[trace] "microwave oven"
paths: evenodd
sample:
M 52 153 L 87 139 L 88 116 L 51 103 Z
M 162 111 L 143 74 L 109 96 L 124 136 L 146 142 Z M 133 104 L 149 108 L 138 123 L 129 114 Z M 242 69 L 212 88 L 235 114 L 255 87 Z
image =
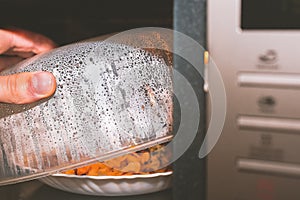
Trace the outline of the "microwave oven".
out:
M 144 20 L 143 26 L 160 26 L 169 27 L 173 24 L 175 29 L 192 37 L 207 49 L 222 75 L 227 97 L 227 113 L 223 131 L 217 143 L 205 159 L 198 159 L 198 154 L 204 134 L 204 121 L 202 116 L 199 124 L 200 130 L 192 146 L 174 165 L 174 172 L 172 190 L 162 194 L 149 195 L 144 199 L 206 199 L 210 200 L 227 199 L 241 200 L 256 199 L 300 199 L 300 190 L 298 193 L 300 159 L 298 155 L 298 148 L 300 144 L 299 131 L 300 113 L 297 105 L 300 97 L 299 90 L 300 71 L 297 66 L 300 37 L 300 28 L 299 5 L 297 0 L 201 0 L 193 1 L 189 0 L 159 1 L 151 2 L 151 6 L 147 6 L 147 13 L 141 3 L 140 9 L 131 8 L 127 2 L 123 4 L 116 0 L 110 4 L 117 5 L 117 12 L 112 12 L 108 7 L 108 1 L 102 2 L 100 7 L 90 2 L 90 7 L 94 8 L 100 16 L 92 18 L 91 14 L 84 15 L 79 18 L 75 16 L 76 12 L 66 12 L 60 7 L 55 15 L 45 12 L 44 5 L 32 0 L 30 4 L 22 3 L 17 15 L 5 19 L 6 24 L 21 25 L 25 28 L 44 33 L 62 44 L 86 37 L 141 26 L 140 22 Z M 45 186 L 35 188 L 36 183 L 40 186 L 39 181 L 0 187 L 0 194 L 14 196 L 7 199 L 18 199 L 20 195 L 27 195 L 27 199 L 51 198 L 63 199 L 67 198 L 80 199 L 90 199 L 94 197 L 63 193 Z M 14 8 L 21 2 L 2 0 L 3 16 L 11 10 L 6 7 Z M 202 91 L 198 87 L 201 117 L 205 109 L 209 110 L 209 97 L 205 106 Z M 34 20 L 36 18 L 27 15 L 30 7 L 35 10 L 39 10 L 40 21 Z M 127 13 L 136 13 L 138 20 L 127 20 L 125 25 L 122 20 Z M 80 1 L 76 1 L 69 5 L 66 1 L 64 8 L 82 8 Z M 208 83 L 215 80 L 210 79 L 212 71 L 207 67 Z M 202 83 L 198 84 L 200 77 L 195 77 L 196 86 L 202 87 Z M 142 197 L 121 197 L 118 199 L 137 199 Z M 160 4 L 161 14 L 156 13 L 157 4 Z M 173 19 L 161 20 L 170 16 L 173 8 Z M 146 17 L 158 17 L 153 22 Z M 146 18 L 141 21 L 141 13 L 145 14 Z M 88 8 L 81 11 L 88 13 Z M 179 67 L 186 68 L 179 63 Z M 81 18 L 86 16 L 85 21 Z M 129 7 L 132 11 L 128 12 Z
M 221 199 L 234 200 L 279 200 L 284 199 L 295 200 L 300 198 L 300 111 L 300 63 L 300 1 L 294 0 L 207 0 L 207 47 L 211 57 L 222 75 L 227 99 L 227 112 L 223 130 L 219 139 L 207 158 L 207 200 Z M 208 66 L 207 70 L 208 78 L 208 84 L 214 80 L 210 79 L 210 70 Z

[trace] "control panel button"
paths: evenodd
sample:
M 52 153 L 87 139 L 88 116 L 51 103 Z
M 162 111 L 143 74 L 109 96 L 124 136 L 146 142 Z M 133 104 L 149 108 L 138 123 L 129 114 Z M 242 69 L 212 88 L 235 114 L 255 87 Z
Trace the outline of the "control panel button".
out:
M 243 87 L 253 87 L 274 88 L 285 88 L 296 89 L 300 89 L 300 74 L 292 74 L 262 73 L 247 72 L 243 72 L 238 74 L 238 84 Z
M 273 161 L 260 160 L 244 158 L 239 158 L 236 164 L 238 169 L 251 172 L 266 173 L 278 175 L 287 175 L 295 177 L 296 176 L 300 177 L 300 164 L 289 163 Z
M 250 130 L 265 131 L 285 132 L 300 133 L 300 119 L 294 119 L 273 117 L 269 117 L 249 116 L 239 116 L 237 119 L 237 124 L 240 129 Z

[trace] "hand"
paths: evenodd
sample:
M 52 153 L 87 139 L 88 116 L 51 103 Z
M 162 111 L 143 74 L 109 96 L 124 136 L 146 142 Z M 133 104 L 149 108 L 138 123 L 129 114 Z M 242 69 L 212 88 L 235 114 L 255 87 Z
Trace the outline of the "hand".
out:
M 55 77 L 49 72 L 26 72 L 7 76 L 0 76 L 0 102 L 12 103 L 19 104 L 30 103 L 38 100 L 44 98 L 51 96 L 54 92 L 56 88 L 56 84 Z M 0 71 L 9 67 L 15 64 L 25 58 L 27 58 L 37 54 L 45 52 L 55 47 L 55 44 L 49 39 L 39 34 L 23 30 L 6 30 L 0 29 Z

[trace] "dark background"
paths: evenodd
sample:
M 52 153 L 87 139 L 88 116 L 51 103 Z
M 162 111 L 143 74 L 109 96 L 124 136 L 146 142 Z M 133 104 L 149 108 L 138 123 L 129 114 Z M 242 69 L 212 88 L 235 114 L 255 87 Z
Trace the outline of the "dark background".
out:
M 155 26 L 169 28 L 173 27 L 173 0 L 150 0 L 152 1 L 139 0 L 53 0 L 48 1 L 42 0 L 0 0 L 0 27 L 10 27 L 12 26 L 26 29 L 43 34 L 54 40 L 57 44 L 61 45 L 92 37 L 139 27 L 144 27 Z

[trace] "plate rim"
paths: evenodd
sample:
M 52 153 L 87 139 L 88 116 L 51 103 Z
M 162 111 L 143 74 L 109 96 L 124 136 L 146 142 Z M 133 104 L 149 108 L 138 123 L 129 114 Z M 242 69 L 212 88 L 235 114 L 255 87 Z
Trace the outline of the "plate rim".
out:
M 115 179 L 119 180 L 126 179 L 135 179 L 139 178 L 144 179 L 158 177 L 164 176 L 168 176 L 173 174 L 173 171 L 166 171 L 168 172 L 163 172 L 148 174 L 141 174 L 129 175 L 113 176 L 109 176 L 101 175 L 97 176 L 81 175 L 66 174 L 60 173 L 53 174 L 50 176 L 55 177 L 74 178 L 81 179 L 87 179 L 102 180 Z M 43 177 L 46 178 L 48 177 Z

